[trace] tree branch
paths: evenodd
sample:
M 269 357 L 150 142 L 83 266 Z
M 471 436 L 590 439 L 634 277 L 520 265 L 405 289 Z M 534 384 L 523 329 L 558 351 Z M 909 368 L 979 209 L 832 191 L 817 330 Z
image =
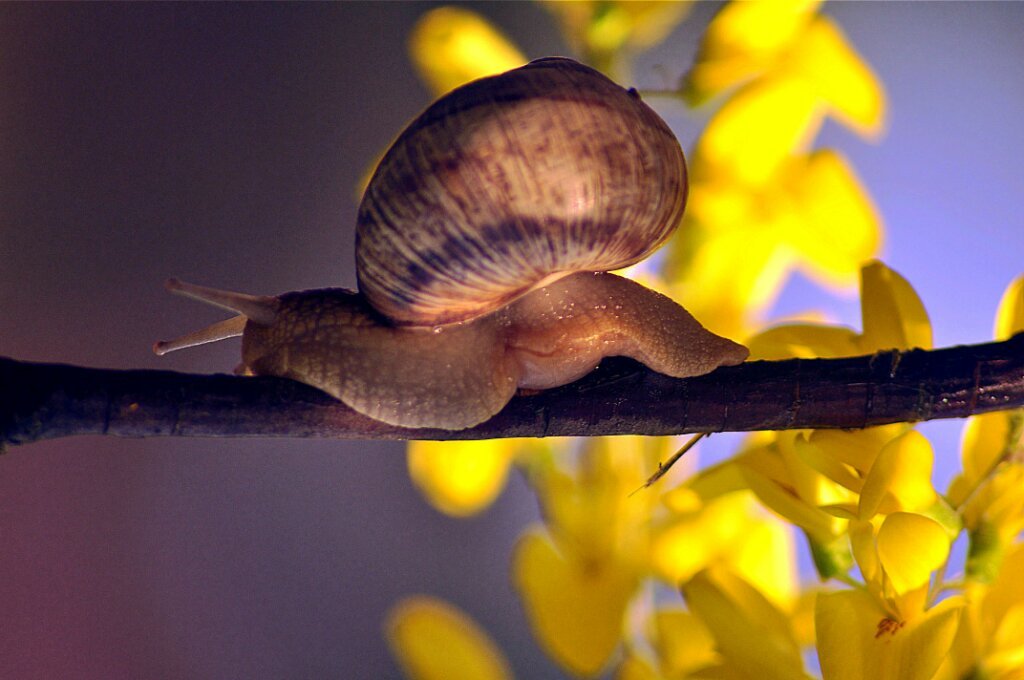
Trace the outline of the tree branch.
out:
M 0 444 L 18 444 L 72 435 L 101 434 L 131 437 L 162 436 L 270 436 L 378 439 L 457 439 L 628 434 L 663 435 L 702 432 L 862 427 L 897 422 L 966 417 L 973 414 L 1024 407 L 1024 333 L 1007 341 L 937 350 L 892 351 L 854 358 L 769 361 L 754 361 L 690 379 L 672 379 L 625 359 L 608 360 L 585 378 L 570 385 L 529 396 L 518 396 L 492 420 L 466 431 L 416 430 L 390 426 L 360 415 L 320 391 L 286 379 L 187 374 L 147 370 L 106 370 L 55 364 L 38 364 L 0 358 Z

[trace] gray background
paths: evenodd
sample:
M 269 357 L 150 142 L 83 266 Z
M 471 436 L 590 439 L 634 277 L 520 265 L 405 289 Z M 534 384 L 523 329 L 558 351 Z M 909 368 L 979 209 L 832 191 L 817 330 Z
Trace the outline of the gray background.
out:
M 374 157 L 430 99 L 408 64 L 403 39 L 428 4 L 317 5 L 0 5 L 0 355 L 110 367 L 156 367 L 201 372 L 228 371 L 238 362 L 237 342 L 155 358 L 150 343 L 219 319 L 217 311 L 166 294 L 160 284 L 169 275 L 225 288 L 262 293 L 331 285 L 351 285 L 355 185 Z M 379 632 L 386 608 L 405 595 L 422 591 L 448 598 L 476 617 L 507 651 L 520 678 L 559 676 L 533 643 L 508 580 L 508 557 L 516 535 L 538 512 L 518 477 L 492 509 L 469 521 L 447 520 L 426 506 L 407 481 L 401 444 L 310 441 L 127 440 L 76 438 L 18 448 L 0 459 L 0 678 L 390 677 L 398 674 Z M 827 6 L 888 86 L 891 108 L 890 133 L 874 147 L 829 124 L 821 141 L 844 149 L 888 220 L 887 261 L 914 283 L 932 314 L 939 345 L 988 339 L 998 294 L 1024 267 L 1024 231 L 1019 208 L 1024 172 L 1023 4 L 843 4 Z M 533 57 L 568 51 L 550 19 L 534 4 L 479 5 Z M 677 74 L 689 64 L 699 33 L 715 6 L 698 4 L 689 23 L 636 67 L 636 85 L 663 86 L 658 64 Z M 778 312 L 823 306 L 851 324 L 858 323 L 856 299 L 834 299 L 798 277 L 788 286 Z M 957 423 L 932 427 L 944 480 L 956 459 Z M 671 102 L 655 103 L 688 145 L 703 121 Z

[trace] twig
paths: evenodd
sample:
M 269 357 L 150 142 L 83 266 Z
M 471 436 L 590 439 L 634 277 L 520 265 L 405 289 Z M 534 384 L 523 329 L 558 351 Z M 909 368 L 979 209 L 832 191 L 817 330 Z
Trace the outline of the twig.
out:
M 853 358 L 747 362 L 696 378 L 672 379 L 624 359 L 609 360 L 587 377 L 568 386 L 516 398 L 492 420 L 466 431 L 416 430 L 394 427 L 361 416 L 318 390 L 285 379 L 183 374 L 168 371 L 96 369 L 54 364 L 38 364 L 0 358 L 0 444 L 17 444 L 71 435 L 100 434 L 134 437 L 157 436 L 270 436 L 381 439 L 452 439 L 629 434 L 668 435 L 704 432 L 863 427 L 888 423 L 964 417 L 977 413 L 1024 407 L 1024 333 L 1007 341 L 937 350 L 894 351 Z

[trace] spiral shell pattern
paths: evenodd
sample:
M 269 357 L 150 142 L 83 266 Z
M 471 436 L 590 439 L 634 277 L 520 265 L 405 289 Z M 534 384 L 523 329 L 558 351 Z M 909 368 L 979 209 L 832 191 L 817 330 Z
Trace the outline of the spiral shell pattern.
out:
M 667 239 L 682 218 L 687 188 L 685 161 L 678 142 L 663 120 L 633 93 L 593 69 L 566 58 L 545 58 L 500 75 L 475 81 L 455 90 L 431 105 L 398 137 L 377 168 L 359 207 L 356 248 L 358 287 L 377 311 L 398 325 L 435 326 L 469 320 L 500 308 L 535 288 L 574 272 L 616 270 L 645 258 Z

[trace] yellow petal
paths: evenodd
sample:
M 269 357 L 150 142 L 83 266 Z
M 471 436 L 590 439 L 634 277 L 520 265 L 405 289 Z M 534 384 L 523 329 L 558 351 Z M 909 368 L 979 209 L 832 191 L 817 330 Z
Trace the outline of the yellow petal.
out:
M 696 63 L 684 81 L 684 94 L 692 103 L 698 103 L 750 78 L 773 65 L 778 55 L 796 41 L 820 3 L 818 0 L 797 2 L 734 2 L 726 4 L 709 25 L 704 35 Z
M 897 512 L 887 516 L 878 531 L 877 546 L 879 559 L 894 590 L 901 594 L 920 587 L 928 582 L 933 571 L 939 568 L 949 555 L 950 540 L 941 526 L 932 519 L 913 513 Z
M 682 587 L 689 609 L 698 616 L 714 637 L 718 650 L 747 677 L 774 679 L 805 678 L 799 647 L 795 641 L 788 617 L 778 609 L 753 586 L 727 569 L 713 568 L 701 572 Z
M 793 165 L 787 184 L 800 219 L 792 222 L 793 232 L 788 243 L 798 250 L 811 275 L 822 283 L 836 287 L 846 287 L 855 283 L 862 262 L 877 255 L 881 245 L 882 222 L 871 200 L 850 166 L 839 154 L 830 150 L 819 150 L 806 157 L 805 162 Z
M 1006 339 L 1019 332 L 1024 332 L 1024 274 L 1013 281 L 1004 293 L 998 308 L 995 326 L 995 338 L 999 340 Z
M 466 82 L 509 70 L 525 64 L 527 60 L 515 46 L 478 14 L 461 8 L 445 6 L 427 12 L 417 22 L 409 39 L 410 56 L 422 78 L 438 96 Z
M 555 466 L 538 474 L 535 457 L 526 463 L 527 474 L 541 503 L 542 514 L 554 540 L 561 549 L 572 552 L 577 559 L 601 563 L 617 554 L 636 554 L 643 547 L 631 548 L 631 544 L 647 537 L 635 526 L 649 522 L 651 508 L 659 503 L 655 488 L 630 497 L 643 483 L 660 460 L 664 460 L 675 451 L 672 438 L 624 437 L 590 438 L 577 442 L 573 465 Z M 567 463 L 565 456 L 556 457 Z
M 661 500 L 669 509 L 678 514 L 682 514 L 695 512 L 704 504 L 718 498 L 747 488 L 740 468 L 733 459 L 701 470 L 687 481 L 686 485 L 677 487 L 663 495 Z
M 407 462 L 411 479 L 433 506 L 445 513 L 455 516 L 469 516 L 490 505 L 504 487 L 510 463 L 516 446 L 513 440 L 491 441 L 448 442 L 414 441 L 408 445 Z
M 747 467 L 744 470 L 744 477 L 749 487 L 766 506 L 805 531 L 822 543 L 830 542 L 842 526 L 842 522 L 792 493 L 791 489 L 772 481 L 753 468 Z
M 817 324 L 787 324 L 765 330 L 745 342 L 751 352 L 751 359 L 774 360 L 778 359 L 855 356 L 860 353 L 856 341 L 856 335 L 851 329 Z
M 853 590 L 818 594 L 815 619 L 818 654 L 821 664 L 823 680 L 861 680 L 867 678 L 882 680 L 930 680 L 941 664 L 953 641 L 963 607 L 963 601 L 952 599 L 945 601 L 922 616 L 908 622 L 894 621 L 866 591 Z
M 389 644 L 405 675 L 413 680 L 500 680 L 513 678 L 508 663 L 498 648 L 482 630 L 465 614 L 445 602 L 425 596 L 406 598 L 392 609 L 386 625 Z
M 595 52 L 615 52 L 624 48 L 643 49 L 651 47 L 663 41 L 689 12 L 689 3 L 681 2 L 611 0 L 600 2 L 588 1 L 562 2 L 544 0 L 543 5 L 559 19 L 563 32 L 570 42 L 578 51 L 588 54 Z
M 931 326 L 924 306 L 914 290 L 906 279 L 880 262 L 875 261 L 862 268 L 861 281 L 863 331 L 862 349 L 866 352 L 877 350 L 920 348 L 929 350 L 932 345 Z
M 969 418 L 962 434 L 961 456 L 964 482 L 955 493 L 950 493 L 950 501 L 955 507 L 966 501 L 966 494 L 978 484 L 1011 449 L 1016 444 L 1010 440 L 1013 433 L 1012 414 L 1007 412 L 994 412 Z
M 1018 543 L 1007 552 L 997 578 L 985 595 L 981 609 L 981 624 L 983 632 L 987 636 L 993 635 L 1000 625 L 1004 617 L 1014 608 L 1024 603 L 1024 579 L 1019 578 L 1024 571 L 1024 543 Z
M 1024 602 L 1019 602 L 1008 609 L 1001 622 L 992 641 L 992 645 L 997 651 L 986 658 L 985 663 L 986 670 L 994 675 L 1015 671 L 1019 674 L 1024 673 Z
M 812 82 L 819 97 L 828 102 L 831 112 L 863 135 L 873 138 L 880 133 L 884 122 L 885 98 L 880 82 L 857 52 L 852 47 L 836 24 L 827 17 L 817 16 L 807 27 L 787 54 L 785 66 Z
M 758 589 L 761 593 L 778 607 L 787 607 L 797 598 L 798 588 L 795 541 L 792 527 L 787 523 L 777 520 L 773 517 L 765 517 L 751 525 L 735 543 L 732 553 L 723 559 L 723 563 L 731 566 L 733 571 Z
M 784 162 L 796 152 L 804 150 L 819 128 L 821 121 L 821 113 L 812 89 L 799 79 L 772 76 L 762 78 L 744 87 L 727 101 L 710 120 L 697 144 L 694 163 L 697 172 L 711 172 L 751 186 L 762 186 L 774 177 Z
M 823 446 L 822 438 L 809 438 L 803 437 L 796 439 L 794 447 L 806 465 L 823 475 L 835 486 L 827 486 L 824 479 L 819 485 L 819 491 L 815 496 L 818 505 L 842 505 L 855 499 L 850 492 L 859 492 L 863 484 L 863 478 L 857 469 L 841 461 L 827 445 Z
M 998 569 L 1002 551 L 1014 540 L 1024 527 L 1024 466 L 1018 463 L 1011 463 L 998 468 L 995 473 L 980 485 L 977 493 L 971 496 L 961 511 L 964 524 L 970 529 L 971 543 L 971 553 L 968 565 L 972 576 L 983 578 L 986 571 L 978 571 L 979 568 Z
M 827 430 L 815 430 L 808 438 L 808 442 L 834 458 L 840 463 L 850 466 L 862 477 L 867 475 L 882 448 L 893 439 L 907 430 L 907 426 L 903 424 L 896 424 L 869 428 L 853 431 Z
M 935 502 L 936 494 L 930 480 L 934 456 L 930 442 L 916 430 L 910 430 L 889 442 L 882 448 L 868 474 L 861 492 L 860 503 L 860 518 L 866 520 L 879 513 L 885 514 L 901 510 L 916 511 L 925 509 Z
M 794 265 L 794 253 L 784 246 L 771 222 L 765 222 L 770 216 L 751 215 L 742 224 L 708 223 L 704 225 L 714 236 L 698 243 L 684 254 L 689 264 L 681 271 L 669 272 L 675 283 L 687 283 L 672 294 L 687 301 L 687 308 L 708 328 L 727 337 L 741 337 L 749 332 L 742 320 L 764 309 L 775 300 Z M 695 211 L 700 211 L 702 198 L 698 191 L 691 202 Z
M 636 578 L 632 571 L 615 562 L 584 563 L 562 554 L 548 538 L 536 530 L 524 535 L 517 545 L 513 559 L 514 580 L 535 635 L 550 656 L 570 672 L 583 675 L 593 675 L 605 667 L 622 639 L 624 611 L 636 585 Z
M 708 504 L 704 509 L 689 516 L 683 517 L 658 528 L 652 538 L 650 553 L 651 566 L 656 575 L 665 582 L 674 584 L 688 579 L 695 573 L 717 559 L 721 551 L 739 532 L 745 523 L 746 513 L 744 509 L 737 506 L 733 496 L 737 498 L 743 494 L 735 494 Z
M 659 610 L 654 617 L 654 646 L 663 672 L 670 677 L 682 676 L 715 661 L 718 656 L 714 647 L 714 639 L 700 618 L 689 612 L 678 610 Z
M 881 580 L 882 573 L 876 546 L 876 529 L 871 522 L 858 520 L 851 520 L 848 528 L 852 553 L 864 579 L 870 585 L 875 585 L 876 589 Z
M 673 520 L 659 527 L 653 536 L 650 547 L 650 564 L 656 575 L 667 583 L 681 583 L 708 564 L 729 564 L 735 571 L 762 590 L 765 595 L 783 607 L 795 597 L 796 585 L 795 546 L 790 527 L 763 512 L 748 490 L 712 499 L 699 511 Z
M 770 509 L 803 529 L 821 543 L 827 543 L 839 533 L 844 522 L 818 508 L 795 494 L 792 487 L 769 478 L 754 467 L 744 466 L 743 477 L 761 502 Z M 744 457 L 744 462 L 752 460 Z
M 954 640 L 933 680 L 962 680 L 971 676 L 970 672 L 984 655 L 984 650 L 988 643 L 988 636 L 981 632 L 978 623 L 978 611 L 977 602 L 972 595 L 968 595 L 964 598 L 970 603 L 963 608 L 956 634 Z
M 662 677 L 648 661 L 633 654 L 629 654 L 618 668 L 615 676 L 615 680 L 663 680 Z

